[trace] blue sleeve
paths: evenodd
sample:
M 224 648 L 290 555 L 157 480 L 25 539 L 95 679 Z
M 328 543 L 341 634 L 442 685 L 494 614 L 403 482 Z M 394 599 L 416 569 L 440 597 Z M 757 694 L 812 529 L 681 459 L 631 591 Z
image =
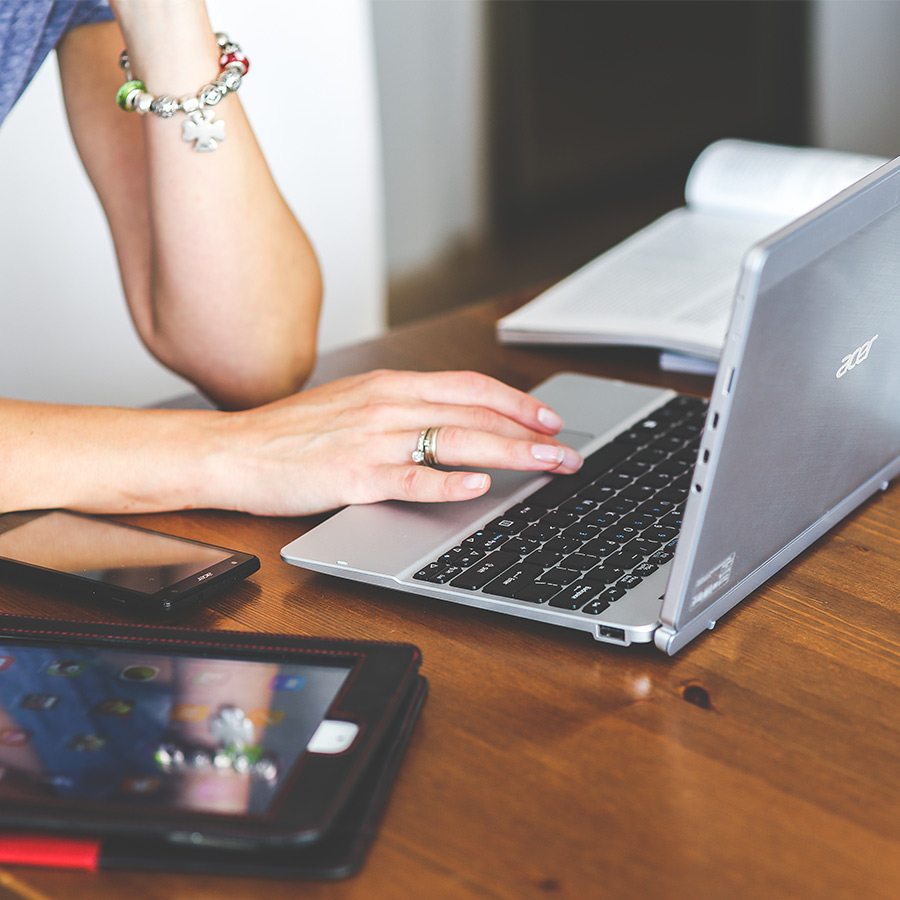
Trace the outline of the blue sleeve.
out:
M 105 0 L 80 0 L 75 5 L 75 10 L 65 30 L 70 30 L 81 25 L 100 23 L 114 20 L 113 11 Z

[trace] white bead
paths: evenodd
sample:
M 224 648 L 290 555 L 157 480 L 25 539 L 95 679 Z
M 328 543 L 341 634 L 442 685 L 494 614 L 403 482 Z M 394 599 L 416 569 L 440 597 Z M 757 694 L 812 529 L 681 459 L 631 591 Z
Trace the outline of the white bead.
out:
M 144 92 L 140 92 L 140 93 L 135 104 L 135 110 L 142 115 L 146 115 L 150 110 L 151 104 L 155 98 L 151 94 Z
M 200 107 L 200 98 L 196 97 L 181 98 L 180 102 L 181 108 L 187 114 L 197 111 Z
M 199 98 L 202 105 L 207 106 L 215 106 L 222 98 L 222 92 L 217 85 L 212 83 L 204 86 L 199 93 Z

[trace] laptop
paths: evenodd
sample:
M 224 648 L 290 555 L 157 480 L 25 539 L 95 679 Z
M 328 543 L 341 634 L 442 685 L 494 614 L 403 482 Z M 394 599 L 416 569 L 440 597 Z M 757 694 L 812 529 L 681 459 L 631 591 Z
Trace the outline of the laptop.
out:
M 710 400 L 688 397 L 668 390 L 574 374 L 558 374 L 532 392 L 562 415 L 567 429 L 560 438 L 586 455 L 582 471 L 565 477 L 498 471 L 488 495 L 466 503 L 426 504 L 391 502 L 347 507 L 282 549 L 284 561 L 316 571 L 586 632 L 597 640 L 623 645 L 652 642 L 669 655 L 684 647 L 873 494 L 886 489 L 900 467 L 900 158 L 888 164 L 749 250 L 743 262 L 730 326 Z

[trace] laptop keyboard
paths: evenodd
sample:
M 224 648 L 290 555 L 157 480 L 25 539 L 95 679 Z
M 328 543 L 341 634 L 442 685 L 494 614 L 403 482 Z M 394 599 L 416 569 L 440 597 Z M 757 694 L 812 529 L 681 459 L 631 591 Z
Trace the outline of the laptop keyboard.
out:
M 578 473 L 555 478 L 416 573 L 413 579 L 485 594 L 594 615 L 599 615 L 673 556 L 707 411 L 705 399 L 677 396 L 588 456 Z

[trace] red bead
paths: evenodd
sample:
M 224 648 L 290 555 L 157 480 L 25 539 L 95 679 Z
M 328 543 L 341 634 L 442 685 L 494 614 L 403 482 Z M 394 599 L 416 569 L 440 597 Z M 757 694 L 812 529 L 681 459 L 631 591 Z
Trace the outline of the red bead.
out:
M 223 71 L 230 63 L 239 63 L 243 65 L 245 75 L 249 70 L 249 61 L 243 53 L 238 51 L 221 55 L 219 62 L 220 62 L 220 67 Z

